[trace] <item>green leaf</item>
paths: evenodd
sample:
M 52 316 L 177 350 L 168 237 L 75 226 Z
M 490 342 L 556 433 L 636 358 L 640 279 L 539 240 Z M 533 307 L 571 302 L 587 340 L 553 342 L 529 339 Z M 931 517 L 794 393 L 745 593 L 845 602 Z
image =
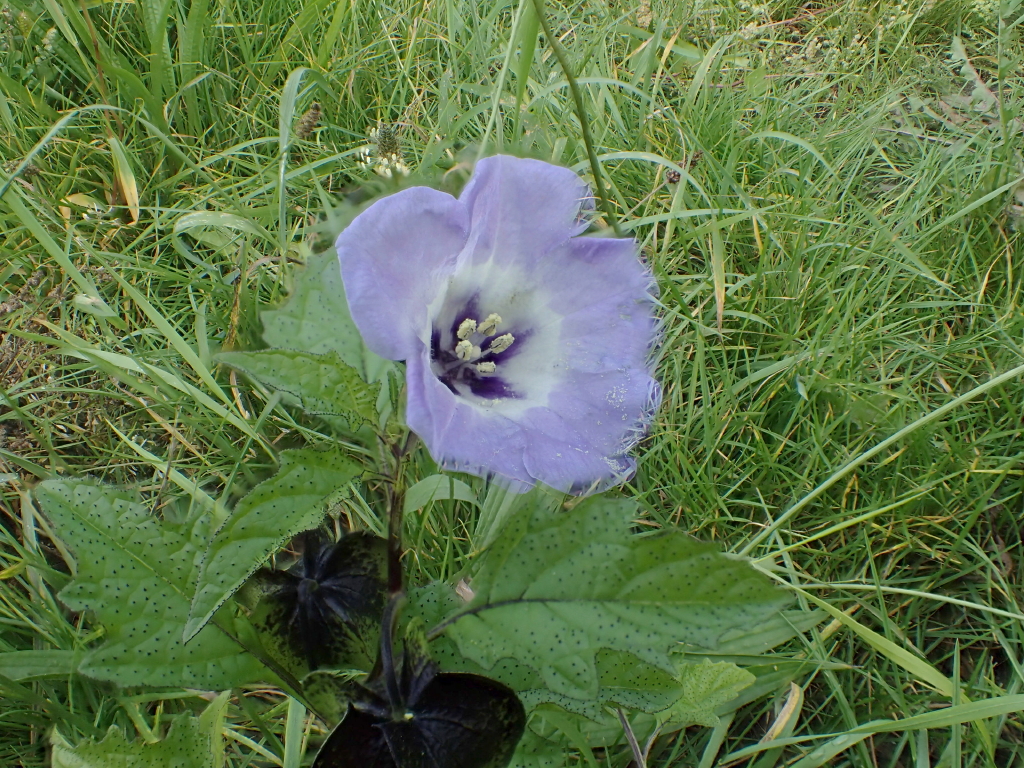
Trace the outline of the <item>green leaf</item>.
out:
M 598 497 L 583 501 L 568 513 L 550 513 L 542 507 L 530 515 L 513 516 L 500 536 L 480 559 L 479 571 L 472 585 L 477 595 L 465 609 L 446 620 L 446 630 L 464 656 L 489 669 L 501 658 L 513 658 L 537 670 L 550 691 L 575 698 L 595 699 L 600 687 L 595 655 L 602 648 L 628 652 L 650 664 L 675 673 L 668 651 L 679 641 L 714 649 L 720 636 L 731 629 L 766 621 L 789 599 L 745 561 L 720 553 L 715 545 L 697 541 L 677 530 L 640 538 L 629 533 L 628 520 L 635 514 L 632 502 Z
M 263 338 L 269 346 L 295 349 L 312 354 L 335 352 L 343 363 L 358 370 L 367 381 L 382 380 L 384 370 L 392 364 L 367 350 L 349 312 L 337 257 L 332 247 L 327 252 L 309 256 L 305 267 L 294 273 L 294 283 L 288 299 L 281 307 L 260 313 L 264 328 Z
M 712 727 L 718 723 L 717 709 L 736 698 L 739 692 L 755 681 L 754 675 L 731 663 L 705 660 L 699 663 L 676 661 L 676 671 L 671 673 L 643 662 L 631 654 L 618 651 L 599 650 L 596 657 L 600 688 L 594 699 L 584 700 L 558 694 L 546 689 L 525 690 L 520 695 L 528 711 L 542 704 L 554 704 L 567 711 L 600 723 L 608 705 L 623 707 L 628 710 L 657 715 L 659 721 L 678 728 L 694 724 Z
M 349 703 L 348 690 L 354 675 L 350 672 L 339 672 L 335 670 L 315 670 L 302 679 L 303 692 L 306 699 L 326 721 L 332 727 L 338 723 L 343 718 Z
M 754 681 L 754 675 L 732 664 L 722 662 L 714 663 L 706 659 L 698 664 L 683 664 L 679 666 L 678 678 L 681 684 L 681 694 L 676 702 L 670 707 L 657 713 L 659 720 L 678 728 L 696 724 L 707 727 L 714 727 L 720 722 L 715 710 L 735 699 L 740 692 Z
M 197 563 L 208 537 L 209 517 L 205 515 L 176 526 L 157 519 L 131 493 L 85 480 L 46 480 L 34 490 L 58 536 L 68 545 L 77 558 L 78 576 L 59 595 L 71 610 L 92 612 L 105 629 L 105 643 L 85 654 L 79 672 L 123 685 L 178 686 L 220 691 L 261 678 L 262 667 L 215 627 L 204 628 L 187 647 L 181 640 L 188 614 Z
M 212 700 L 199 717 L 198 724 L 209 750 L 211 768 L 223 768 L 225 761 L 225 748 L 224 727 L 229 703 L 232 695 L 232 691 L 228 690 L 220 693 Z
M 335 351 L 319 355 L 293 350 L 275 349 L 251 352 L 227 352 L 217 356 L 218 361 L 242 371 L 267 387 L 287 393 L 298 399 L 302 409 L 311 414 L 318 415 L 344 416 L 356 423 L 362 420 L 376 422 L 376 401 L 380 386 L 366 383 L 358 371 L 341 360 Z
M 643 662 L 635 656 L 619 651 L 599 650 L 597 656 L 597 665 L 600 683 L 599 703 L 609 702 L 630 710 L 652 713 L 664 710 L 676 703 L 684 693 L 680 676 Z M 562 707 L 573 711 L 569 706 Z
M 74 673 L 78 665 L 79 654 L 69 650 L 25 650 L 0 653 L 0 675 L 15 680 L 22 680 L 49 677 L 65 677 Z
M 436 474 L 419 481 L 406 491 L 404 505 L 404 513 L 408 514 L 422 508 L 433 501 L 448 500 L 456 500 L 468 502 L 479 507 L 479 502 L 472 489 L 465 483 L 453 477 L 441 474 Z
M 535 52 L 540 24 L 540 19 L 532 2 L 526 4 L 520 26 L 520 53 L 515 67 L 516 81 L 516 98 L 517 110 L 521 109 L 526 91 L 528 78 Z
M 538 688 L 543 684 L 536 670 L 510 659 L 502 659 L 488 669 L 463 656 L 451 638 L 443 634 L 433 639 L 430 646 L 431 654 L 443 672 L 461 672 L 482 675 L 498 681 L 517 691 L 526 691 Z M 434 626 L 466 604 L 450 586 L 442 582 L 433 582 L 425 586 L 410 589 L 407 596 L 407 602 L 402 614 L 403 622 L 409 622 L 419 617 L 427 627 Z
M 182 714 L 175 718 L 166 738 L 158 743 L 128 742 L 118 727 L 112 725 L 101 742 L 88 741 L 73 747 L 56 730 L 52 733 L 52 768 L 183 768 L 212 768 L 212 755 L 209 736 L 202 732 L 198 719 L 189 714 Z
M 509 768 L 564 768 L 567 764 L 567 753 L 564 747 L 538 735 L 528 727 L 517 747 L 510 764 Z M 578 764 L 574 760 L 573 765 Z
M 184 641 L 188 642 L 205 626 L 220 607 L 262 564 L 288 540 L 300 532 L 318 526 L 324 514 L 321 504 L 325 498 L 351 481 L 360 471 L 360 466 L 339 452 L 302 449 L 281 452 L 281 468 L 276 475 L 253 488 L 237 505 L 235 511 L 213 537 L 204 557 L 184 634 Z

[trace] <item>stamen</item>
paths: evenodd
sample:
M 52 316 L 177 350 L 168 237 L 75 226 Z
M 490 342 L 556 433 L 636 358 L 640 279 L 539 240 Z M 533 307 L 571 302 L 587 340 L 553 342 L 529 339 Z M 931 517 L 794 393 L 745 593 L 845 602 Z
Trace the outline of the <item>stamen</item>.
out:
M 515 341 L 514 337 L 511 333 L 507 333 L 494 339 L 493 339 L 489 347 L 488 351 L 495 354 L 503 352 L 509 348 Z
M 478 359 L 482 353 L 480 347 L 473 345 L 469 340 L 462 340 L 455 346 L 455 352 L 458 359 L 465 361 L 472 361 Z
M 471 318 L 466 318 L 461 323 L 457 331 L 457 337 L 461 340 L 467 340 L 477 329 L 477 324 L 475 320 Z
M 478 372 L 482 374 L 488 374 L 496 372 L 496 364 L 492 362 L 488 362 L 484 362 L 478 363 L 475 367 Z
M 477 329 L 478 332 L 485 336 L 490 336 L 497 330 L 497 326 L 502 323 L 502 319 L 497 313 L 491 313 L 482 321 Z

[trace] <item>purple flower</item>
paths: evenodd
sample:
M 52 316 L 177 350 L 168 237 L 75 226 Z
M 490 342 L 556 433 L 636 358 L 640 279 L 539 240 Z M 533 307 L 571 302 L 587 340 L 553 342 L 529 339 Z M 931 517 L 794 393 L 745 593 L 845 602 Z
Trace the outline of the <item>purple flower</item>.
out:
M 652 277 L 640 260 L 633 240 L 581 237 L 593 199 L 586 184 L 570 170 L 535 160 L 496 156 L 481 161 L 459 199 L 425 186 L 410 188 L 376 202 L 347 226 L 336 242 L 351 315 L 372 352 L 407 364 L 407 421 L 439 463 L 449 469 L 500 478 L 520 491 L 540 482 L 567 492 L 593 492 L 630 478 L 636 462 L 628 455 L 660 400 L 660 388 L 651 375 L 650 352 L 657 338 Z

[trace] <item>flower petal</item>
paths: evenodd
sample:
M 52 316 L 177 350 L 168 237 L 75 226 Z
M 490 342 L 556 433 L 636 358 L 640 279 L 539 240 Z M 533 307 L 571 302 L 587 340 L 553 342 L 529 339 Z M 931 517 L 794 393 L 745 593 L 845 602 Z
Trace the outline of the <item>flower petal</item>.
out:
M 480 160 L 459 199 L 469 212 L 471 234 L 467 250 L 460 259 L 478 263 L 496 260 L 504 263 L 517 262 L 529 267 L 549 250 L 583 231 L 587 224 L 580 219 L 581 212 L 592 207 L 592 196 L 585 182 L 571 170 L 537 160 L 498 155 Z
M 537 265 L 537 282 L 548 286 L 552 311 L 561 317 L 561 338 L 567 364 L 572 369 L 593 372 L 635 367 L 646 369 L 650 350 L 657 338 L 657 324 L 654 316 L 656 284 L 651 274 L 638 258 L 636 246 L 632 240 L 581 237 L 574 239 Z
M 552 393 L 547 407 L 532 409 L 519 418 L 531 435 L 524 457 L 524 462 L 531 476 L 542 483 L 566 492 L 598 492 L 628 479 L 635 469 L 635 461 L 626 454 L 643 432 L 660 399 L 660 389 L 656 381 L 642 368 L 613 373 L 593 373 L 573 372 L 557 391 Z
M 553 311 L 561 314 L 559 352 L 564 377 L 550 393 L 544 408 L 535 408 L 522 415 L 523 426 L 546 438 L 529 440 L 524 460 L 530 474 L 541 482 L 563 490 L 602 489 L 629 478 L 636 463 L 624 456 L 641 434 L 660 401 L 660 388 L 650 374 L 649 351 L 657 337 L 652 276 L 638 259 L 634 241 L 577 237 L 538 264 L 538 280 L 542 283 L 559 282 Z
M 468 222 L 464 206 L 448 194 L 425 187 L 413 187 L 379 200 L 354 219 L 335 241 L 351 315 L 367 345 L 373 352 L 392 360 L 405 360 L 419 348 L 418 337 L 427 325 L 427 307 L 445 281 L 466 241 Z
M 527 439 L 520 425 L 496 412 L 477 407 L 458 397 L 436 378 L 430 367 L 427 349 L 407 361 L 407 409 L 406 418 L 408 425 L 424 442 L 432 457 L 444 468 L 482 476 L 498 475 L 518 490 L 526 490 L 536 482 L 526 469 L 523 459 Z

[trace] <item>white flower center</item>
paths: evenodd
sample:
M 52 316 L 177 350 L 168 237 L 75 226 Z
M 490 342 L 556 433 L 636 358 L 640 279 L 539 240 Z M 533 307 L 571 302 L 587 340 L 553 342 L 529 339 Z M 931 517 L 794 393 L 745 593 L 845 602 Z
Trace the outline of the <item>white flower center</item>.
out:
M 511 418 L 532 408 L 546 406 L 552 392 L 564 379 L 578 342 L 562 338 L 561 329 L 565 315 L 558 300 L 559 287 L 545 282 L 538 283 L 536 276 L 511 259 L 476 259 L 471 242 L 461 256 L 459 266 L 440 288 L 428 308 L 429 323 L 425 325 L 421 338 L 428 347 L 431 373 L 460 400 L 474 407 Z

